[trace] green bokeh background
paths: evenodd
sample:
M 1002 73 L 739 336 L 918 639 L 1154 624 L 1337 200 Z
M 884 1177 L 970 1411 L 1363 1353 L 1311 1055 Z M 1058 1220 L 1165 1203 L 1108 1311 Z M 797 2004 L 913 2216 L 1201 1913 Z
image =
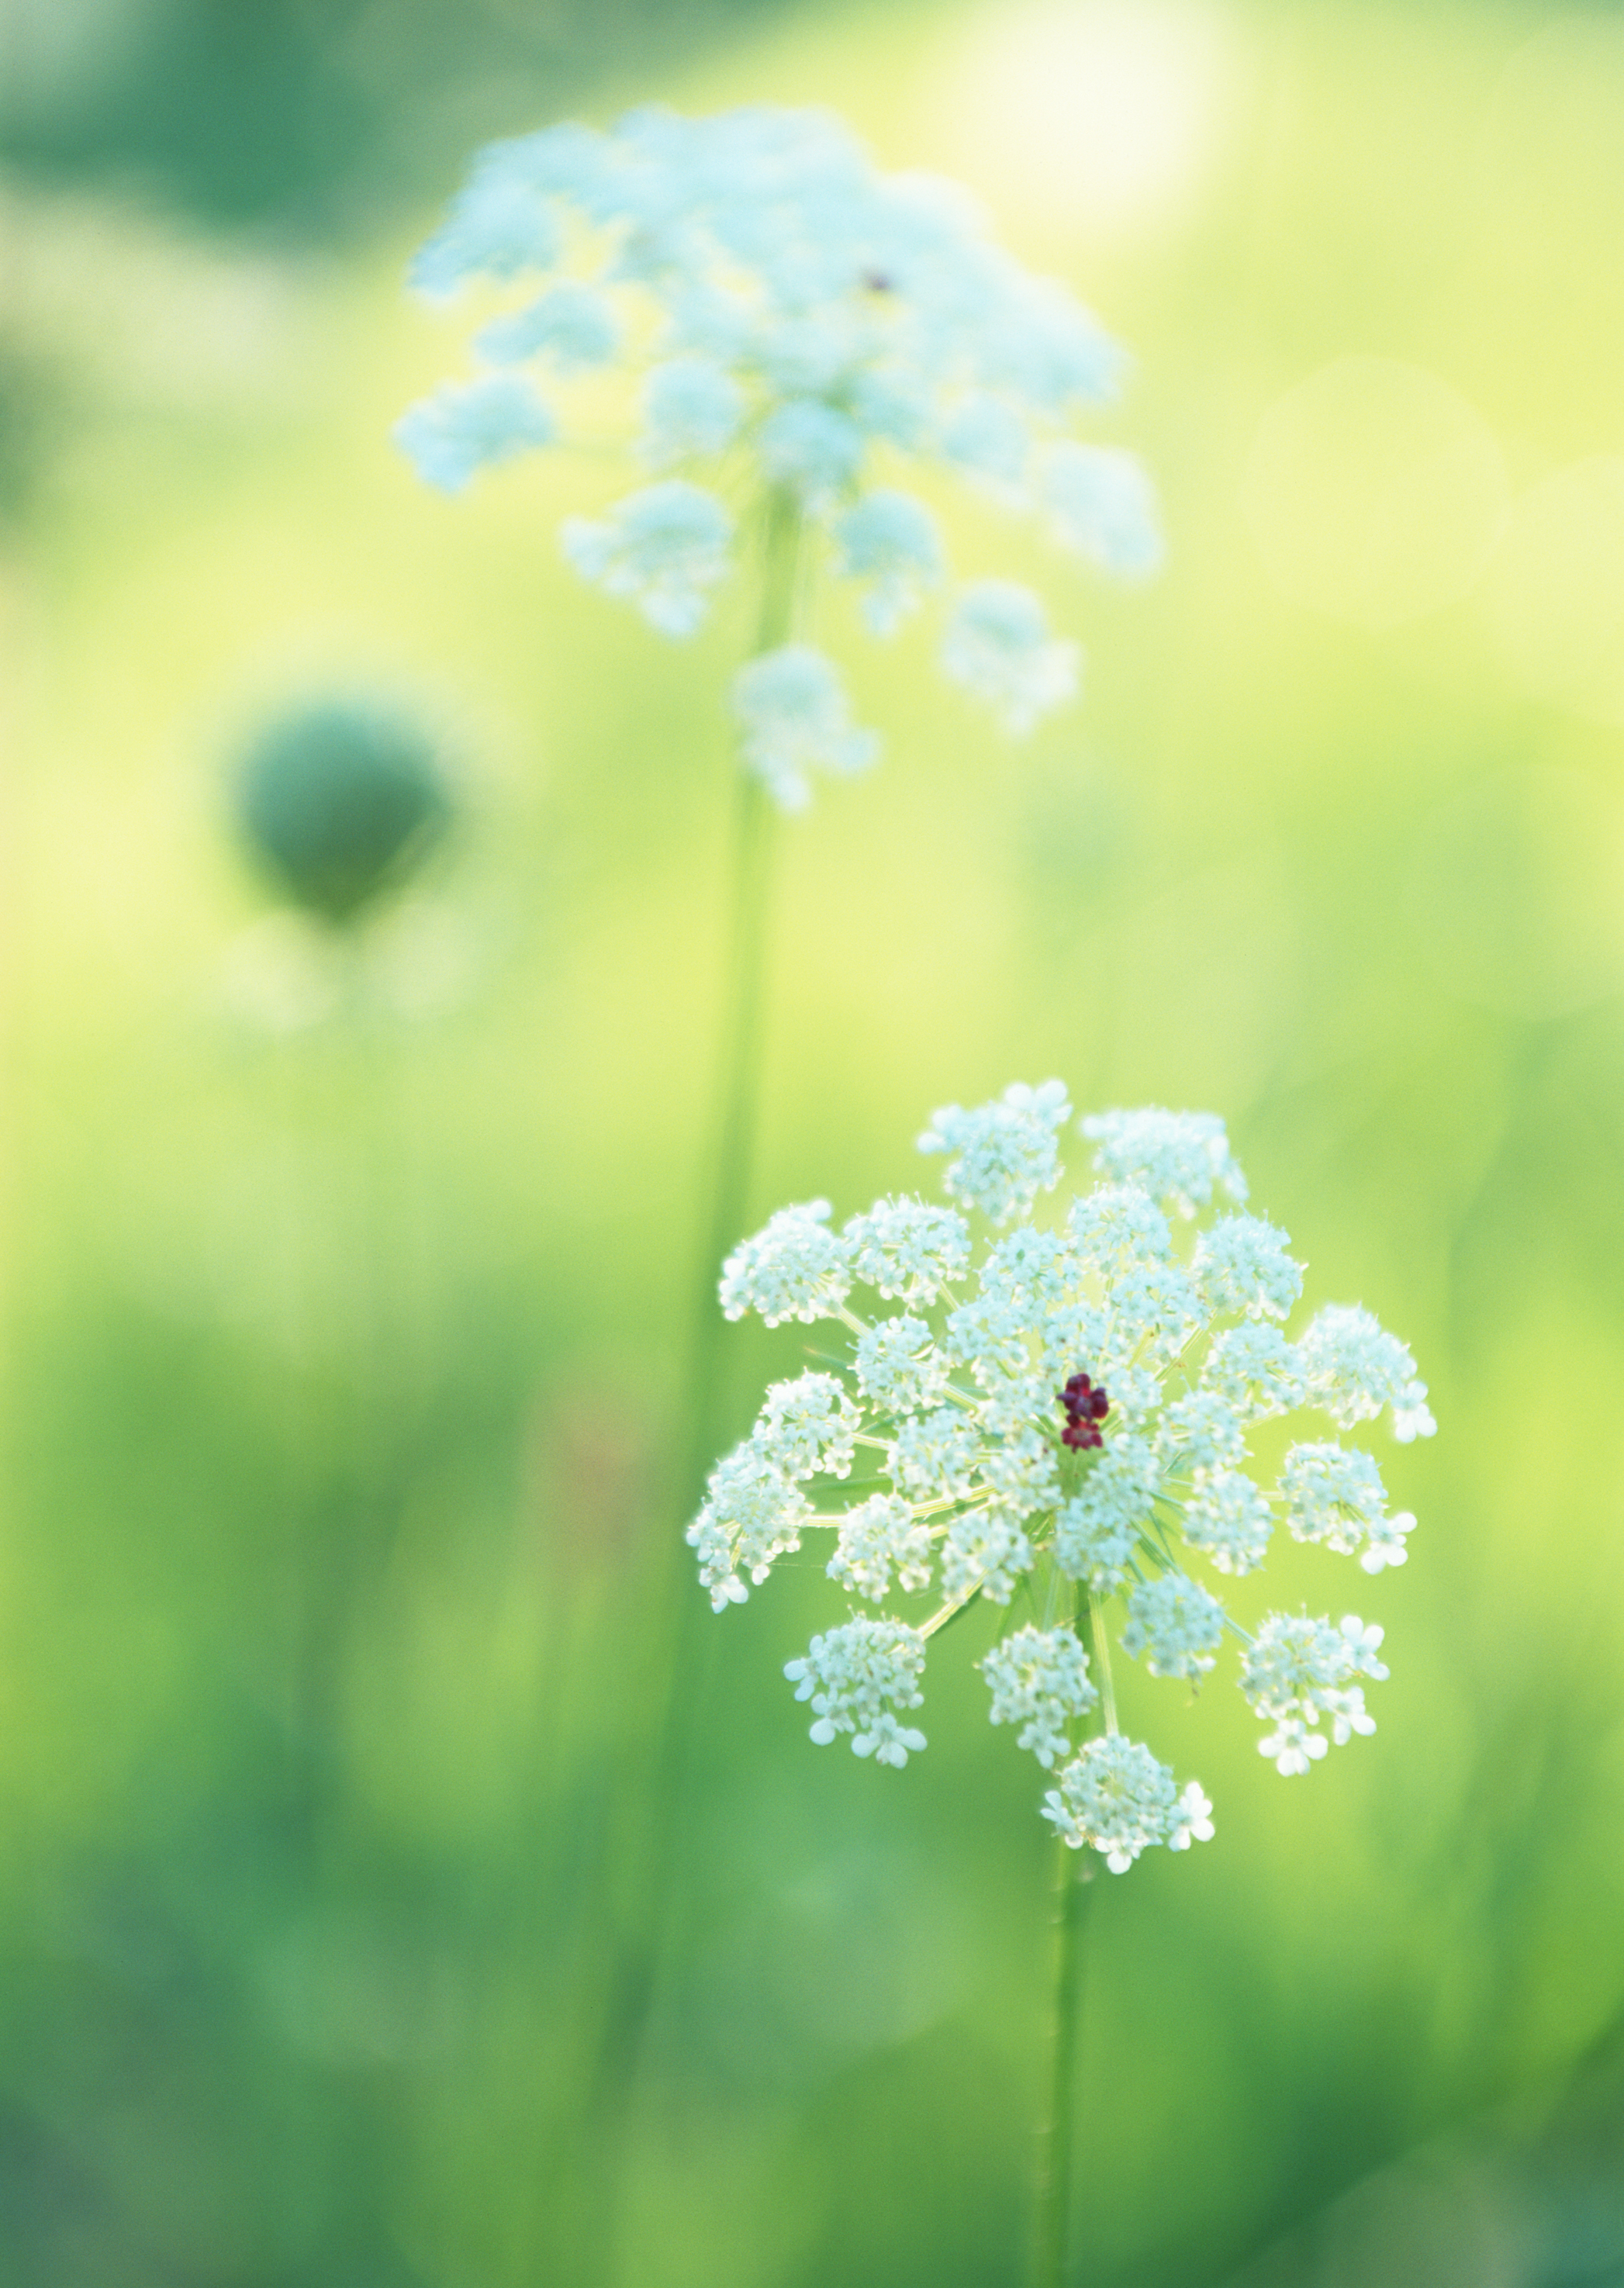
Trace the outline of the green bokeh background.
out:
M 1380 1615 L 1394 1672 L 1375 1738 L 1281 1784 L 1241 1702 L 1129 1680 L 1130 1721 L 1218 1805 L 1218 1840 L 1185 1859 L 1153 1855 L 1092 1903 L 1082 2098 L 1084 2276 L 1105 2288 L 1624 2281 L 1624 19 L 1498 5 L 9 6 L 0 326 L 6 1153 L 4 1565 L 0 1572 L 0 2279 L 22 2288 L 1002 2288 L 1021 2277 L 1045 1972 L 1039 1778 L 958 1656 L 937 1663 L 928 1752 L 899 1776 L 815 1750 L 779 1672 L 834 1607 L 812 1561 L 703 1630 L 677 1902 L 636 2074 L 604 2106 L 595 2062 L 675 1532 L 677 1420 L 721 963 L 731 761 L 724 710 L 748 599 L 683 647 L 665 647 L 561 566 L 558 515 L 612 497 L 624 466 L 567 457 L 503 472 L 449 504 L 393 456 L 389 423 L 459 358 L 460 335 L 400 290 L 408 251 L 480 136 L 654 96 L 701 110 L 742 99 L 829 103 L 889 163 L 955 172 L 988 198 L 1009 242 L 1072 282 L 1139 359 L 1110 432 L 1143 451 L 1163 493 L 1169 562 L 1137 593 L 1103 589 L 991 511 L 953 508 L 964 564 L 1035 578 L 1089 651 L 1087 703 L 1005 743 L 936 679 L 927 638 L 859 638 L 839 598 L 819 634 L 846 660 L 883 767 L 782 834 L 753 1212 L 825 1194 L 843 1213 L 922 1180 L 910 1141 L 934 1105 L 1058 1072 L 1081 1106 L 1161 1101 L 1223 1113 L 1254 1187 L 1311 1263 L 1311 1295 L 1364 1301 L 1414 1343 L 1441 1434 L 1388 1470 L 1421 1519 L 1413 1564 L 1377 1585 L 1289 1550 L 1271 1582 Z M 344 952 L 273 906 L 233 845 L 233 759 L 272 711 L 329 691 L 382 691 L 434 727 L 461 823 L 416 887 Z M 727 1336 L 739 1427 L 766 1371 L 795 1370 L 801 1331 Z

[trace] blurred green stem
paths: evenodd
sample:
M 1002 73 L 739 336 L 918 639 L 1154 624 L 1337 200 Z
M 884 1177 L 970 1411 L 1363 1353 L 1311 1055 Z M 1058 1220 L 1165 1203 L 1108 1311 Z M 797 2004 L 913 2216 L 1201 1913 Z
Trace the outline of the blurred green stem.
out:
M 616 1789 L 610 1800 L 623 1833 L 609 1839 L 609 1905 L 621 1927 L 595 2037 L 596 2054 L 582 2111 L 586 2154 L 579 2175 L 587 2235 L 598 2242 L 584 2278 L 592 2283 L 613 2276 L 634 2090 L 677 1886 L 677 1869 L 708 1614 L 678 1527 L 692 1513 L 726 1426 L 717 1282 L 721 1261 L 743 1234 L 757 1114 L 764 1030 L 763 1005 L 775 821 L 767 791 L 755 774 L 737 767 L 725 974 L 709 1153 L 709 1184 L 677 1436 L 677 1521 L 663 1514 L 648 1584 L 655 1602 L 642 1716 L 630 1749 L 642 1797 Z M 794 496 L 780 489 L 764 504 L 762 602 L 752 656 L 774 649 L 791 635 L 804 519 Z
M 685 1507 L 697 1498 L 715 1453 L 722 1410 L 717 1384 L 722 1324 L 716 1284 L 722 1260 L 743 1235 L 758 1108 L 766 944 L 775 822 L 771 799 L 757 774 L 740 767 L 736 772 L 727 963 L 709 1163 L 713 1183 L 698 1281 L 684 1421 L 687 1431 L 678 1499 Z M 768 497 L 764 514 L 762 599 L 753 657 L 779 647 L 791 633 L 803 519 L 794 496 L 780 489 Z
M 1050 2028 L 1051 2075 L 1048 2116 L 1041 2138 L 1037 2178 L 1034 2288 L 1065 2288 L 1071 2230 L 1076 2062 L 1082 1976 L 1082 1929 L 1092 1871 L 1080 1855 L 1058 1836 L 1055 1844 L 1052 2014 Z

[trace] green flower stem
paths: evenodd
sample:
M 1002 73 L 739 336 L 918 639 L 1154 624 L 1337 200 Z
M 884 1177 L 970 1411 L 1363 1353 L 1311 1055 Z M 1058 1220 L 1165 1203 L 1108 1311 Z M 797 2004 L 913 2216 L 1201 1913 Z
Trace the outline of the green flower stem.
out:
M 716 1293 L 722 1259 L 745 1235 L 750 1165 L 757 1123 L 767 925 L 775 841 L 773 805 L 760 778 L 739 769 L 736 779 L 729 937 L 721 1041 L 709 1156 L 713 1188 L 697 1282 L 690 1352 L 687 1400 L 681 1417 L 687 1428 L 679 1499 L 685 1505 L 696 1502 L 719 1444 L 717 1368 L 723 1323 Z M 762 597 L 754 656 L 780 647 L 791 635 L 804 519 L 793 495 L 780 491 L 769 497 L 764 516 Z
M 691 1758 L 693 1711 L 711 1625 L 679 1528 L 694 1509 L 726 1428 L 717 1282 L 721 1261 L 744 1235 L 762 1061 L 764 990 L 775 823 L 770 796 L 756 775 L 739 769 L 736 778 L 728 946 L 709 1164 L 712 1181 L 695 1285 L 672 1491 L 679 1519 L 668 1522 L 649 1577 L 655 1606 L 638 1749 L 652 1736 L 652 1749 L 616 1799 L 604 1895 L 592 1903 L 616 1925 L 581 2108 L 580 2186 L 584 2241 L 582 2288 L 592 2288 L 614 2276 L 635 2088 L 669 1926 Z M 791 634 L 804 520 L 794 496 L 780 490 L 768 497 L 764 512 L 762 598 L 754 655 L 779 647 Z
M 1098 1598 L 1089 1598 L 1089 1604 L 1090 1633 L 1107 1731 L 1114 1735 L 1119 1728 L 1113 1692 L 1108 1642 L 1101 1601 Z
M 1093 1871 L 1081 1854 L 1057 1837 L 1054 1847 L 1053 1969 L 1049 2109 L 1039 2148 L 1033 2288 L 1065 2288 L 1072 2226 L 1076 2068 L 1083 1963 L 1082 1929 Z

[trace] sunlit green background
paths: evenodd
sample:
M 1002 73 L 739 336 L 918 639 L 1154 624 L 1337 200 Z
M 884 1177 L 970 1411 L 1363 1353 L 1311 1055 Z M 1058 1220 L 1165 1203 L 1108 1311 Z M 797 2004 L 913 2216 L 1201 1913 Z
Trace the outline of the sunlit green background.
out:
M 1129 1686 L 1154 1743 L 1218 1801 L 1218 1840 L 1097 1887 L 1082 2097 L 1085 2277 L 1101 2288 L 1559 2288 L 1624 2280 L 1624 17 L 1373 0 L 921 0 L 841 9 L 13 0 L 3 9 L 4 1564 L 0 1571 L 0 2279 L 19 2288 L 1003 2288 L 1024 2266 L 1026 2181 L 1039 2106 L 1047 1853 L 1037 1774 L 987 1722 L 968 1658 L 932 1672 L 929 1752 L 901 1776 L 819 1752 L 780 1664 L 835 1608 L 814 1563 L 695 1635 L 702 1673 L 677 1902 L 634 2077 L 599 2042 L 639 1860 L 629 1829 L 661 1602 L 676 1593 L 675 1415 L 697 1239 L 732 767 L 722 701 L 746 607 L 666 648 L 560 567 L 553 527 L 625 487 L 611 462 L 538 462 L 448 504 L 392 452 L 397 410 L 459 357 L 458 332 L 401 295 L 402 263 L 476 140 L 654 95 L 694 109 L 757 98 L 848 113 L 886 162 L 972 183 L 1021 256 L 1065 275 L 1136 350 L 1138 369 L 1110 433 L 1158 473 L 1171 547 L 1165 576 L 1112 592 L 993 514 L 958 515 L 963 560 L 1037 579 L 1090 653 L 1082 709 L 1004 744 L 942 687 L 919 633 L 882 654 L 833 599 L 822 632 L 889 751 L 871 780 L 826 790 L 784 836 L 753 1213 L 823 1193 L 844 1212 L 920 1180 L 910 1141 L 933 1106 L 1058 1072 L 1081 1103 L 1211 1106 L 1311 1268 L 1311 1293 L 1361 1300 L 1411 1339 L 1441 1434 L 1388 1471 L 1420 1518 L 1413 1564 L 1372 1585 L 1292 1551 L 1283 1596 L 1355 1602 L 1388 1626 L 1380 1733 L 1283 1784 L 1229 1685 Z M 345 957 L 276 909 L 232 840 L 232 760 L 276 709 L 332 690 L 384 691 L 432 726 L 454 773 L 458 831 Z M 741 1426 L 764 1370 L 795 1370 L 799 1331 L 728 1337 Z

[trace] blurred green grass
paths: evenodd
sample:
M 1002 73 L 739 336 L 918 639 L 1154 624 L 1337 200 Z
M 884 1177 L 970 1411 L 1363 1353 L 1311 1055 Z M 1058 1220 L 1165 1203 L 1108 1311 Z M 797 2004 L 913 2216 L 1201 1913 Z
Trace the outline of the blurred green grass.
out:
M 9 336 L 67 379 L 0 592 L 16 661 L 5 825 L 7 1502 L 0 1614 L 0 2221 L 26 2288 L 145 2288 L 146 2282 L 501 2284 L 601 2277 L 602 2222 L 575 2142 L 637 1707 L 647 1584 L 670 1531 L 672 1417 L 698 1214 L 730 766 L 720 694 L 743 623 L 725 610 L 694 647 L 669 650 L 570 581 L 551 528 L 564 509 L 607 498 L 621 473 L 559 460 L 446 504 L 416 489 L 386 442 L 394 412 L 453 361 L 452 332 L 403 302 L 400 263 L 420 224 L 336 257 L 245 246 L 83 189 L 10 193 Z M 1170 562 L 1155 588 L 1099 592 L 981 512 L 956 517 L 964 559 L 1039 577 L 1091 655 L 1086 703 L 1017 749 L 938 687 L 924 638 L 851 648 L 852 678 L 889 751 L 871 780 L 832 789 L 785 835 L 757 1210 L 822 1193 L 844 1212 L 923 1179 L 910 1141 L 934 1104 L 1067 1079 L 1076 1100 L 1209 1105 L 1228 1117 L 1256 1197 L 1293 1234 L 1319 1299 L 1362 1299 L 1412 1340 L 1442 1432 L 1389 1473 L 1421 1518 L 1414 1563 L 1375 1596 L 1394 1678 L 1374 1740 L 1285 1787 L 1258 1760 L 1237 1695 L 1185 1709 L 1139 1681 L 1157 1738 L 1218 1804 L 1219 1841 L 1191 1862 L 1146 1863 L 1095 1902 L 1083 2098 L 1089 2277 L 1190 2284 L 1276 2244 L 1271 2284 L 1376 2276 L 1297 2220 L 1443 2126 L 1561 2082 L 1624 1995 L 1619 1648 L 1624 974 L 1616 639 L 1624 552 L 1608 520 L 1624 310 L 1624 35 L 1612 21 L 1499 7 L 814 12 L 613 93 L 838 103 L 889 161 L 978 179 L 1031 259 L 1063 271 L 1134 346 L 1140 373 L 1115 433 L 1144 450 L 1164 486 Z M 900 1777 L 809 1749 L 780 1665 L 832 1608 L 809 1561 L 716 1625 L 705 1683 L 682 1908 L 636 2101 L 612 2278 L 722 2288 L 821 2279 L 935 2287 L 1018 2278 L 1030 2122 L 1035 2111 L 1045 1911 L 1034 1776 L 962 1662 L 932 1675 L 929 1752 Z M 273 926 L 226 836 L 226 766 L 263 711 L 354 679 L 402 691 L 446 727 L 466 823 L 443 863 L 368 955 L 355 1007 L 309 1029 L 278 1031 L 314 955 Z M 302 1601 L 342 1557 L 345 1623 L 325 1690 L 336 1769 L 300 1768 Z M 1173 156 L 1089 173 L 1088 57 L 1138 88 L 1145 147 Z M 741 1426 L 764 1373 L 795 1367 L 795 1331 L 729 1336 Z M 1287 1552 L 1271 1589 L 1322 1603 L 1352 1593 L 1313 1550 Z M 1340 359 L 1356 417 L 1327 421 L 1296 390 Z M 1581 513 L 1539 520 L 1548 480 L 1574 469 Z M 1435 608 L 1396 616 L 1418 565 Z

